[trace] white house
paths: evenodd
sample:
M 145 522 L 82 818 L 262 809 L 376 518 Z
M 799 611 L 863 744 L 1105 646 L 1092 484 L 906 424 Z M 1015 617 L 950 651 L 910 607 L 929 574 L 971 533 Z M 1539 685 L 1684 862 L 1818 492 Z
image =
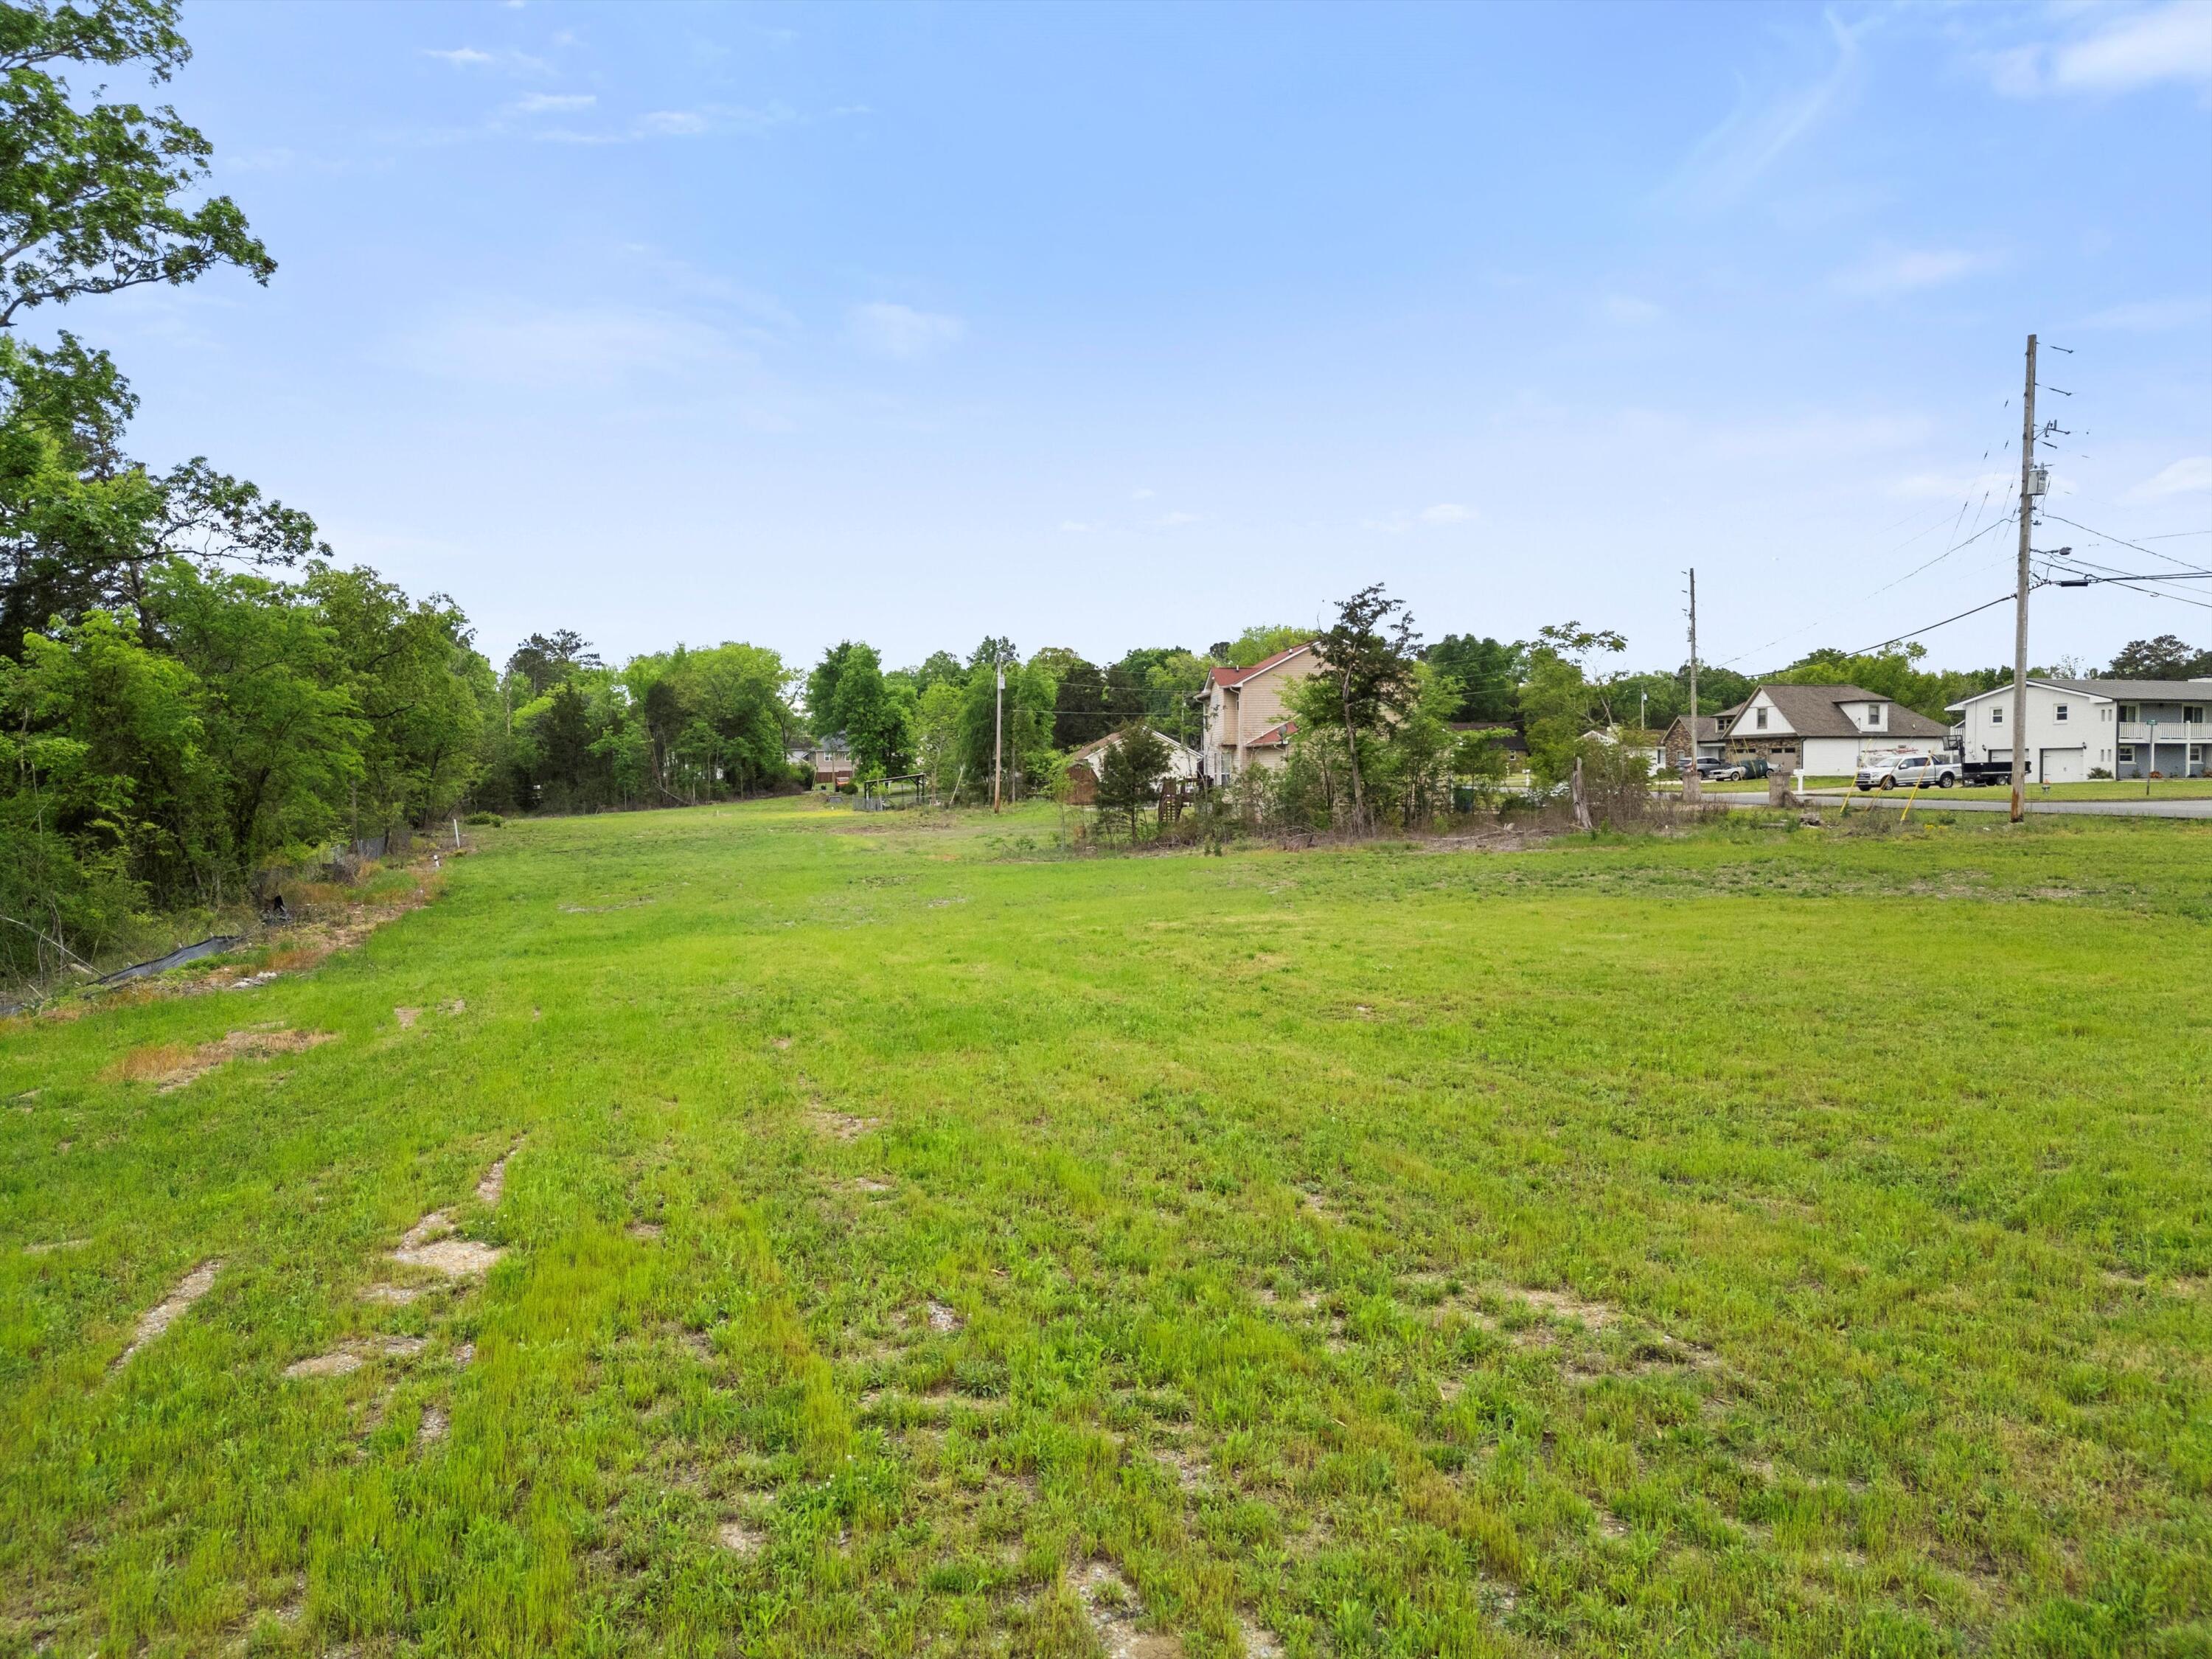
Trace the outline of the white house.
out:
M 1195 777 L 1200 770 L 1200 753 L 1156 726 L 1152 728 L 1152 735 L 1161 742 L 1167 754 L 1167 765 L 1161 776 L 1185 782 Z M 1092 787 L 1102 775 L 1106 751 L 1119 744 L 1122 735 L 1118 730 L 1072 752 L 1067 761 L 1070 777 L 1079 769 L 1087 770 Z
M 2051 678 L 2027 681 L 2027 718 L 2024 743 L 2028 778 L 2047 783 L 2086 780 L 2094 770 L 2120 778 L 2146 777 L 2154 770 L 2167 777 L 2204 776 L 2212 760 L 2212 678 L 2177 681 Z M 1953 729 L 1953 744 L 1967 762 L 2010 763 L 2018 736 L 2013 730 L 2014 688 L 2009 684 L 1949 705 L 1959 723 Z
M 1228 784 L 1247 766 L 1282 764 L 1296 724 L 1286 717 L 1285 696 L 1291 685 L 1323 667 L 1314 645 L 1307 642 L 1280 651 L 1247 668 L 1217 666 L 1211 670 L 1206 688 L 1196 695 L 1202 711 L 1201 759 L 1207 775 L 1216 783 Z
M 1815 775 L 1844 775 L 1856 772 L 1863 758 L 1904 750 L 1941 748 L 1949 734 L 1945 726 L 1881 696 L 1852 685 L 1804 685 L 1771 684 L 1760 685 L 1740 707 L 1723 716 L 1726 757 L 1731 760 L 1765 759 L 1771 770 L 1802 769 Z

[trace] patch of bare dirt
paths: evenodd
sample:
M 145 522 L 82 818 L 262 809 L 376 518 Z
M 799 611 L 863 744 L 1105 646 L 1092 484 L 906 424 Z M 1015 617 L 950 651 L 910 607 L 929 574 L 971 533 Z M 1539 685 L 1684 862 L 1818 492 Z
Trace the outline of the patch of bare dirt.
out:
M 472 1241 L 450 1237 L 452 1221 L 441 1212 L 434 1212 L 422 1218 L 404 1237 L 389 1259 L 404 1265 L 424 1267 L 453 1279 L 480 1276 L 504 1255 L 506 1250 Z
M 518 1146 L 496 1158 L 477 1184 L 476 1190 L 477 1198 L 488 1206 L 496 1207 L 503 1194 L 506 1169 L 514 1150 L 520 1149 Z
M 1093 1559 L 1086 1564 L 1073 1575 L 1072 1584 L 1108 1659 L 1180 1659 L 1183 1650 L 1180 1639 L 1173 1636 L 1148 1633 L 1139 1628 L 1145 1612 L 1141 1601 L 1120 1570 L 1109 1562 Z
M 160 1336 L 179 1316 L 210 1291 L 223 1262 L 213 1259 L 197 1267 L 182 1279 L 170 1295 L 143 1316 L 129 1345 L 115 1362 L 112 1369 L 120 1370 L 143 1348 Z
M 926 1305 L 926 1319 L 928 1328 L 934 1334 L 945 1334 L 956 1333 L 963 1328 L 964 1322 L 953 1308 L 932 1299 Z
M 80 1248 L 89 1243 L 88 1238 L 74 1237 L 27 1244 L 23 1247 L 23 1253 L 27 1255 L 41 1255 L 62 1250 Z
M 880 1127 L 880 1120 L 820 1110 L 808 1114 L 808 1120 L 814 1127 L 840 1140 L 849 1142 Z
M 412 1028 L 421 1016 L 422 1010 L 416 1006 L 396 1006 L 393 1012 L 399 1028 L 404 1030 Z
M 742 1557 L 757 1554 L 767 1541 L 765 1533 L 757 1527 L 743 1520 L 730 1520 L 720 1524 L 716 1530 L 717 1543 L 722 1548 Z
M 1601 1330 L 1620 1319 L 1620 1310 L 1606 1304 L 1578 1297 L 1568 1292 L 1546 1290 L 1516 1289 L 1510 1293 L 1529 1306 L 1554 1318 L 1579 1322 L 1592 1330 Z
M 895 1186 L 892 1182 L 866 1177 L 858 1177 L 847 1183 L 849 1189 L 866 1195 L 879 1195 L 895 1191 Z
M 662 1237 L 665 1231 L 662 1224 L 646 1221 L 636 1221 L 630 1224 L 626 1230 L 629 1236 L 634 1239 L 646 1243 L 658 1242 Z
M 562 904 L 559 908 L 562 913 L 575 915 L 590 915 L 605 914 L 644 907 L 655 902 L 655 899 L 649 896 L 618 902 L 599 905 L 583 905 Z
M 403 1306 L 413 1303 L 424 1293 L 422 1286 L 378 1284 L 365 1287 L 360 1293 L 362 1300 L 378 1304 Z
M 337 1038 L 337 1032 L 303 1031 L 279 1029 L 234 1030 L 220 1039 L 189 1049 L 179 1045 L 155 1045 L 131 1051 L 101 1073 L 103 1081 L 152 1081 L 163 1094 L 178 1090 L 230 1060 L 242 1058 L 263 1059 L 300 1053 Z
M 441 1406 L 433 1403 L 425 1407 L 418 1428 L 416 1442 L 418 1449 L 424 1449 L 442 1440 L 449 1431 L 450 1419 L 447 1413 Z
M 346 1376 L 360 1369 L 375 1358 L 413 1358 L 427 1346 L 424 1338 L 398 1336 L 351 1339 L 330 1352 L 301 1360 L 286 1368 L 285 1376 L 296 1380 Z

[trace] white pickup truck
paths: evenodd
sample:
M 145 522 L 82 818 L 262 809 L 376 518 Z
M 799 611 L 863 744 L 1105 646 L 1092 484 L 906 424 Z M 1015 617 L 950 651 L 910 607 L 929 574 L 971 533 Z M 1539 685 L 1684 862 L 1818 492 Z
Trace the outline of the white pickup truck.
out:
M 1962 763 L 1950 757 L 1924 753 L 1902 753 L 1866 760 L 1856 774 L 1855 787 L 1861 792 L 1918 787 L 1953 787 L 1966 776 Z

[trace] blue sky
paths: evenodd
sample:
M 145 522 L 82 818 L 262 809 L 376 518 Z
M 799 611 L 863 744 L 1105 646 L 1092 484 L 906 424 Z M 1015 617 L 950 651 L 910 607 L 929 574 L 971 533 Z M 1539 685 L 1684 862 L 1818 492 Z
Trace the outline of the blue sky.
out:
M 2063 425 L 2052 509 L 2170 557 L 2211 565 L 2212 487 L 2212 3 L 2091 7 L 790 7 L 195 3 L 185 14 L 198 57 L 166 93 L 215 140 L 218 184 L 240 201 L 282 266 L 265 292 L 234 276 L 83 307 L 59 319 L 115 351 L 146 398 L 137 446 L 153 461 L 202 453 L 319 516 L 342 555 L 461 600 L 495 659 L 532 628 L 577 627 L 610 654 L 738 637 L 806 659 L 848 635 L 904 662 L 994 633 L 1107 655 L 1141 642 L 1203 646 L 1254 622 L 1304 621 L 1373 579 L 1410 600 L 1424 629 L 1519 635 L 1568 617 L 1625 631 L 1638 665 L 1679 660 L 1681 569 L 1698 567 L 1705 656 L 1755 672 L 1819 643 L 1859 647 L 2005 591 L 2012 546 L 2002 529 L 1910 574 L 2002 507 L 2017 453 L 2023 336 L 2074 348 L 2042 375 Z M 2165 630 L 2212 644 L 2212 611 L 2105 587 L 2038 594 L 2033 654 L 2100 663 L 2128 638 Z M 1934 660 L 1974 665 L 2009 657 L 2003 608 L 1931 635 Z M 2159 561 L 2055 524 L 2038 535 L 2130 570 Z

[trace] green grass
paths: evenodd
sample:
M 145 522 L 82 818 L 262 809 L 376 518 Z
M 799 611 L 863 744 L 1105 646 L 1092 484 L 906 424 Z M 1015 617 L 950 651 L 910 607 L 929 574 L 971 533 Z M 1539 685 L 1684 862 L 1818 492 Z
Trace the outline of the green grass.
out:
M 1742 816 L 1681 841 L 1576 841 L 1511 856 L 1394 850 L 1075 860 L 1050 856 L 1051 809 L 946 828 L 801 801 L 510 825 L 450 868 L 444 896 L 306 975 L 0 1030 L 0 1653 L 794 1654 L 1097 1651 L 1078 1574 L 1107 1561 L 1133 1590 L 1121 1625 L 1208 1656 L 1269 1632 L 1289 1654 L 2203 1655 L 2212 1615 L 2212 825 L 2069 819 L 1806 830 Z M 396 1306 L 361 1292 L 418 1276 L 386 1256 L 428 1210 L 506 1253 L 488 1275 Z M 337 1034 L 311 1050 L 230 1061 L 171 1092 L 123 1074 L 255 1024 Z M 221 1260 L 211 1291 L 118 1370 L 134 1324 L 198 1263 Z M 352 1341 L 369 1358 L 349 1375 L 288 1380 L 285 1367 Z M 495 1207 L 474 1186 L 514 1146 Z

